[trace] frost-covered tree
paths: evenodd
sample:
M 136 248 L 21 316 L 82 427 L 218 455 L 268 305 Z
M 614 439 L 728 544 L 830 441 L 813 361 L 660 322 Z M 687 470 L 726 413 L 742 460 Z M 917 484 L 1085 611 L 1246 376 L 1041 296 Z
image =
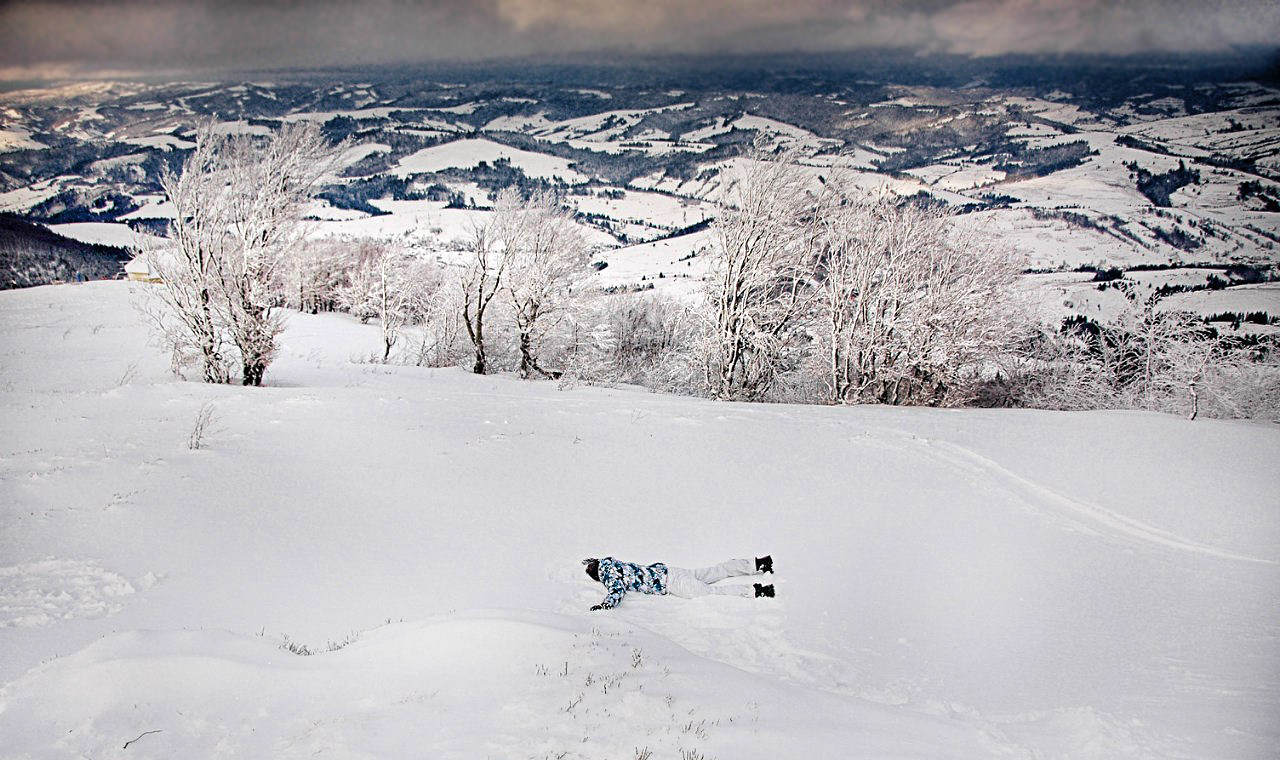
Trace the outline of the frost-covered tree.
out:
M 705 349 L 706 388 L 713 396 L 751 400 L 768 395 L 811 398 L 815 387 L 825 383 L 827 400 L 911 404 L 946 404 L 968 402 L 977 378 L 988 372 L 1022 335 L 1026 321 L 1014 289 L 1020 267 L 1015 257 L 968 226 L 960 227 L 946 209 L 902 199 L 885 191 L 874 197 L 860 192 L 837 172 L 818 177 L 794 165 L 795 155 L 764 157 L 757 153 L 740 164 L 718 221 L 707 304 L 710 316 Z
M 340 301 L 345 308 L 362 321 L 375 319 L 379 322 L 382 350 L 381 361 L 386 362 L 405 328 L 427 318 L 438 283 L 435 269 L 402 241 L 370 240 L 355 246 L 356 254 L 348 275 L 348 283 L 340 292 Z
M 647 292 L 606 295 L 585 299 L 566 315 L 561 338 L 566 378 L 571 381 L 614 382 L 642 385 L 662 391 L 686 393 L 695 392 L 700 389 L 701 369 L 694 367 L 691 327 L 700 324 L 694 306 L 677 298 Z
M 804 175 L 796 171 L 789 155 L 766 159 L 758 153 L 740 163 L 726 198 L 726 208 L 716 223 L 711 275 L 706 294 L 710 315 L 704 350 L 705 385 L 710 395 L 720 398 L 759 399 L 769 391 L 778 374 L 795 365 L 807 339 L 803 326 L 811 304 L 813 263 L 819 238 L 822 198 L 813 192 Z
M 416 328 L 414 338 L 412 361 L 419 366 L 454 366 L 458 360 L 458 347 L 463 330 L 461 311 L 456 305 L 458 289 L 450 286 L 448 273 L 442 267 L 424 264 L 422 275 L 414 291 L 415 295 L 412 306 Z
M 494 219 L 474 223 L 467 242 L 465 259 L 456 281 L 460 296 L 458 303 L 465 329 L 473 349 L 472 372 L 485 375 L 489 368 L 486 337 L 486 316 L 494 299 L 501 290 L 510 259 L 507 249 L 503 246 L 500 234 Z M 498 209 L 518 203 L 518 197 L 513 198 L 513 191 L 507 190 L 499 197 Z
M 1272 338 L 1220 335 L 1193 313 L 1163 307 L 1157 294 L 1144 297 L 1128 286 L 1121 310 L 1102 323 L 1080 318 L 1069 320 L 1060 334 L 1043 336 L 1031 346 L 1030 360 L 1036 370 L 1030 376 L 1028 405 L 1065 409 L 1132 408 L 1197 416 L 1276 418 L 1280 413 L 1280 345 Z
M 969 382 L 1007 353 L 1021 336 L 1027 323 L 1014 288 L 1020 268 L 1014 255 L 984 238 L 977 229 L 956 227 L 952 214 L 940 207 L 920 205 L 883 192 L 873 198 L 841 190 L 838 202 L 828 204 L 822 213 L 824 233 L 817 274 L 830 400 L 840 403 L 852 401 L 897 404 L 943 404 L 969 401 Z
M 628 294 L 609 297 L 605 318 L 612 339 L 608 354 L 609 365 L 617 381 L 654 383 L 656 379 L 667 380 L 661 370 L 675 355 L 683 351 L 688 327 L 691 321 L 688 307 L 671 298 L 666 298 L 652 294 Z
M 1210 329 L 1194 314 L 1183 311 L 1159 309 L 1157 297 L 1142 298 L 1130 297 L 1129 304 L 1106 329 L 1107 340 L 1103 349 L 1109 368 L 1122 383 L 1125 406 L 1155 409 L 1162 407 L 1163 400 L 1175 396 L 1189 397 L 1191 385 L 1202 379 L 1214 355 L 1216 341 Z
M 285 267 L 284 284 L 286 303 L 290 308 L 313 314 L 338 308 L 339 304 L 338 292 L 345 286 L 350 260 L 356 247 L 348 240 L 323 239 L 309 242 L 305 245 L 297 246 Z
M 230 381 L 233 363 L 227 334 L 219 311 L 221 267 L 233 242 L 227 230 L 227 205 L 223 199 L 228 181 L 221 151 L 225 141 L 214 133 L 210 125 L 204 125 L 197 131 L 195 148 L 178 173 L 165 169 L 160 180 L 163 192 L 173 208 L 174 219 L 169 227 L 168 244 L 149 246 L 145 253 L 150 271 L 163 282 L 163 287 L 149 292 L 159 303 L 159 308 L 148 310 L 159 329 L 159 340 L 172 352 L 175 369 L 189 362 L 198 362 L 204 382 L 225 383 Z
M 229 192 L 224 196 L 228 204 L 228 222 L 235 239 L 220 267 L 220 289 L 229 331 L 240 355 L 243 384 L 260 386 L 267 368 L 275 356 L 277 335 L 284 328 L 279 313 L 282 267 L 304 236 L 303 210 L 318 189 L 319 182 L 333 169 L 338 155 L 314 122 L 287 123 L 264 143 L 242 136 L 230 138 L 225 147 Z
M 500 200 L 494 222 L 508 261 L 505 291 L 509 298 L 520 352 L 520 376 L 528 379 L 534 373 L 551 376 L 539 363 L 540 343 L 545 334 L 556 326 L 572 296 L 572 279 L 584 271 L 589 255 L 589 247 L 585 236 L 568 211 L 549 193 L 539 193 L 522 203 L 509 196 Z
M 219 134 L 208 124 L 197 131 L 197 147 L 178 173 L 165 173 L 161 184 L 176 213 L 168 235 L 173 244 L 150 255 L 151 264 L 164 282 L 161 298 L 169 313 L 166 341 L 177 350 L 196 354 L 206 382 L 229 382 L 233 365 L 238 362 L 243 385 L 260 385 L 276 350 L 276 338 L 283 326 L 277 309 L 284 301 L 285 265 L 303 238 L 303 209 L 334 164 L 338 149 L 328 144 L 317 125 L 305 123 L 289 124 L 265 140 L 254 136 Z

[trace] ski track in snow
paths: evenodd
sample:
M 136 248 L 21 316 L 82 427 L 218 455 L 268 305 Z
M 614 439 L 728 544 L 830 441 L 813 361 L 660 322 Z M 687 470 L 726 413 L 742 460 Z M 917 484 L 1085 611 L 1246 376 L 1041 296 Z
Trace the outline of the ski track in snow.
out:
M 1273 565 L 1280 564 L 1275 561 L 1237 553 L 1195 541 L 1116 513 L 1098 505 L 1074 499 L 1010 470 L 997 462 L 970 449 L 950 442 L 912 437 L 934 458 L 966 471 L 983 471 L 997 475 L 1014 491 L 1030 496 L 1034 500 L 1061 510 L 1060 515 L 1085 528 L 1097 527 L 1110 534 L 1133 541 L 1155 544 L 1178 550 L 1231 560 Z

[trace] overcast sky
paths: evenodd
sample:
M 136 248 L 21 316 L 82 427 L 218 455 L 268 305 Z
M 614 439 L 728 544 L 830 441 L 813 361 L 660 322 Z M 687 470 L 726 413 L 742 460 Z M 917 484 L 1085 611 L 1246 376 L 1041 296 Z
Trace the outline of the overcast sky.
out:
M 1221 51 L 1245 45 L 1276 45 L 1280 37 L 1280 1 L 1271 0 L 125 0 L 0 0 L 0 79 L 27 79 L 83 73 L 186 71 L 207 68 L 291 67 L 454 60 L 546 54 L 599 53 L 761 53 L 791 51 L 850 51 L 884 47 L 985 56 L 1013 53 L 1140 53 L 1154 51 Z

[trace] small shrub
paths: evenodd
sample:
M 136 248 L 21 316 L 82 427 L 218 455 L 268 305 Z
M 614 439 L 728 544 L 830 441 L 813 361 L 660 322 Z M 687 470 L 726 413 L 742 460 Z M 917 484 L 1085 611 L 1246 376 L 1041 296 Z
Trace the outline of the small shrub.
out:
M 281 648 L 298 656 L 309 656 L 325 652 L 334 652 L 342 649 L 359 639 L 359 632 L 352 632 L 342 639 L 337 641 L 329 640 L 323 649 L 313 649 L 291 638 L 286 634 L 282 635 Z
M 282 635 L 282 639 L 281 648 L 296 655 L 303 656 L 310 656 L 315 653 L 305 645 L 293 640 L 287 635 Z
M 208 433 L 215 418 L 215 407 L 212 401 L 204 401 L 198 411 L 191 431 L 188 438 L 188 450 L 196 450 L 202 448 L 204 438 Z

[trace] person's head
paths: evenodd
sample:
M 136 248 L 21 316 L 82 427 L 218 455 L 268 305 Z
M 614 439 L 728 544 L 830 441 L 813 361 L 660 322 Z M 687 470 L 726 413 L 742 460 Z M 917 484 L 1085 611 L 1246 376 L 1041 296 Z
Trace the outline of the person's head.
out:
M 594 581 L 599 582 L 599 560 L 595 558 L 583 559 L 586 574 L 594 580 Z

